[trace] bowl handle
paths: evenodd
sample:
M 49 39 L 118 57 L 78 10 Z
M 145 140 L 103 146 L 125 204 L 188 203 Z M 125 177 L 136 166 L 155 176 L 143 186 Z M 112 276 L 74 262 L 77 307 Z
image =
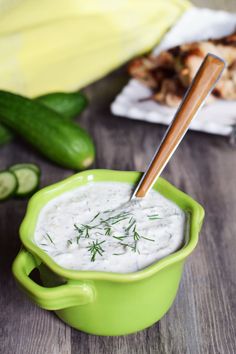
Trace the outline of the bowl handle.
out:
M 78 282 L 71 283 L 69 282 L 65 284 L 54 287 L 47 288 L 39 285 L 30 278 L 29 275 L 33 269 L 37 268 L 37 263 L 33 256 L 28 252 L 24 249 L 21 249 L 19 253 L 15 259 L 13 263 L 12 269 L 14 277 L 23 289 L 36 304 L 42 308 L 49 310 L 58 310 L 73 306 L 82 305 L 89 303 L 93 301 L 95 297 L 95 293 L 93 287 L 85 282 L 78 283 Z

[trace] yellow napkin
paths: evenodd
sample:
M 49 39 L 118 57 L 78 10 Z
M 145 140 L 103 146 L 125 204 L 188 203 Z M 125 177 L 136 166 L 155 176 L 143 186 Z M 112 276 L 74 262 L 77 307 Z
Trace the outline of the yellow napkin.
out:
M 0 88 L 30 96 L 34 96 L 54 91 L 74 91 L 99 78 L 134 56 L 149 49 L 157 43 L 164 34 L 190 5 L 187 1 L 181 0 L 67 0 L 0 0 Z

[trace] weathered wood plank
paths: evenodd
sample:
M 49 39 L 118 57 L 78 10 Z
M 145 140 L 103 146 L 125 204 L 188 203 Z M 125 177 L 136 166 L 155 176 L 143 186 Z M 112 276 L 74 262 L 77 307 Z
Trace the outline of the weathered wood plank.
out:
M 18 229 L 24 215 L 27 201 L 23 200 L 11 200 L 0 204 L 0 309 L 0 353 L 3 354 L 33 354 L 40 354 L 47 353 L 54 354 L 63 353 L 67 354 L 71 353 L 71 329 L 59 320 L 51 313 L 40 309 L 31 303 L 23 293 L 18 289 L 11 273 L 11 266 L 12 262 L 20 248 Z M 42 185 L 46 185 L 67 175 L 69 172 L 52 165 L 38 155 L 27 146 L 18 141 L 12 144 L 2 148 L 0 158 L 0 168 L 5 168 L 9 165 L 18 162 L 36 162 L 42 167 Z

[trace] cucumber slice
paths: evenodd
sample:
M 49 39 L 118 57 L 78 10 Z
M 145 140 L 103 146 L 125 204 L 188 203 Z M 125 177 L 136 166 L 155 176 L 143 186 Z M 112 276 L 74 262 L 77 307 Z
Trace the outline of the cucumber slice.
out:
M 38 187 L 39 183 L 39 175 L 36 171 L 31 168 L 27 167 L 19 167 L 12 170 L 11 168 L 12 173 L 14 173 L 17 179 L 18 183 L 18 187 L 15 193 L 16 196 L 22 197 L 31 195 Z
M 8 171 L 1 171 L 0 174 L 0 201 L 6 200 L 7 199 L 13 195 L 14 195 L 18 187 L 18 184 L 16 176 L 12 172 Z
M 18 163 L 20 164 L 15 164 L 9 167 L 9 170 L 13 172 L 19 169 L 26 168 L 33 169 L 31 170 L 35 171 L 39 176 L 41 173 L 39 166 L 35 164 L 31 163 Z

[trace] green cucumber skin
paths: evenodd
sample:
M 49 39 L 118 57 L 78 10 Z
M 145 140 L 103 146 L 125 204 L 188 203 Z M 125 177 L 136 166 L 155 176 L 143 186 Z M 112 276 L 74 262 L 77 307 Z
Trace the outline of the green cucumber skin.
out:
M 13 139 L 14 135 L 11 131 L 11 130 L 4 126 L 5 125 L 0 124 L 0 145 L 3 145 L 9 142 Z
M 27 168 L 32 170 L 38 175 L 39 179 L 41 175 L 41 170 L 39 166 L 37 164 L 33 163 L 16 163 L 18 164 L 10 165 L 8 168 L 8 170 L 14 173 L 14 171 L 15 171 L 22 168 Z
M 51 93 L 37 97 L 36 100 L 48 107 L 59 113 L 66 119 L 71 120 L 77 116 L 87 107 L 88 103 L 86 96 L 80 92 L 73 92 L 69 93 L 61 92 L 54 92 L 56 93 Z
M 15 181 L 15 187 L 16 188 L 12 189 L 11 193 L 9 193 L 6 197 L 2 198 L 0 198 L 0 202 L 6 201 L 6 200 L 10 199 L 10 198 L 15 196 L 16 191 L 18 187 L 18 181 L 15 174 L 12 172 L 8 170 L 2 170 L 1 169 L 0 174 L 5 173 L 9 173 L 14 177 Z
M 40 182 L 40 176 L 33 170 L 32 170 L 35 174 L 37 178 L 37 182 L 34 187 L 30 191 L 26 192 L 19 192 L 18 190 L 20 185 L 20 181 L 16 173 L 17 169 L 16 171 L 12 170 L 10 170 L 15 176 L 18 182 L 18 188 L 15 190 L 14 197 L 19 198 L 23 198 L 32 196 L 39 188 Z
M 44 106 L 37 102 L 21 96 L 4 91 L 0 91 L 0 121 L 16 132 L 43 154 L 51 160 L 64 167 L 76 170 L 86 169 L 94 160 L 95 151 L 92 139 L 83 129 L 73 122 L 62 120 L 59 114 Z
M 69 120 L 71 120 L 80 114 L 88 105 L 88 101 L 85 95 L 80 92 L 65 93 L 63 92 L 57 92 L 55 93 L 51 93 L 37 97 L 36 96 L 35 100 L 57 112 L 61 114 L 62 118 Z M 3 145 L 13 140 L 15 134 L 9 129 L 0 123 L 0 145 Z

